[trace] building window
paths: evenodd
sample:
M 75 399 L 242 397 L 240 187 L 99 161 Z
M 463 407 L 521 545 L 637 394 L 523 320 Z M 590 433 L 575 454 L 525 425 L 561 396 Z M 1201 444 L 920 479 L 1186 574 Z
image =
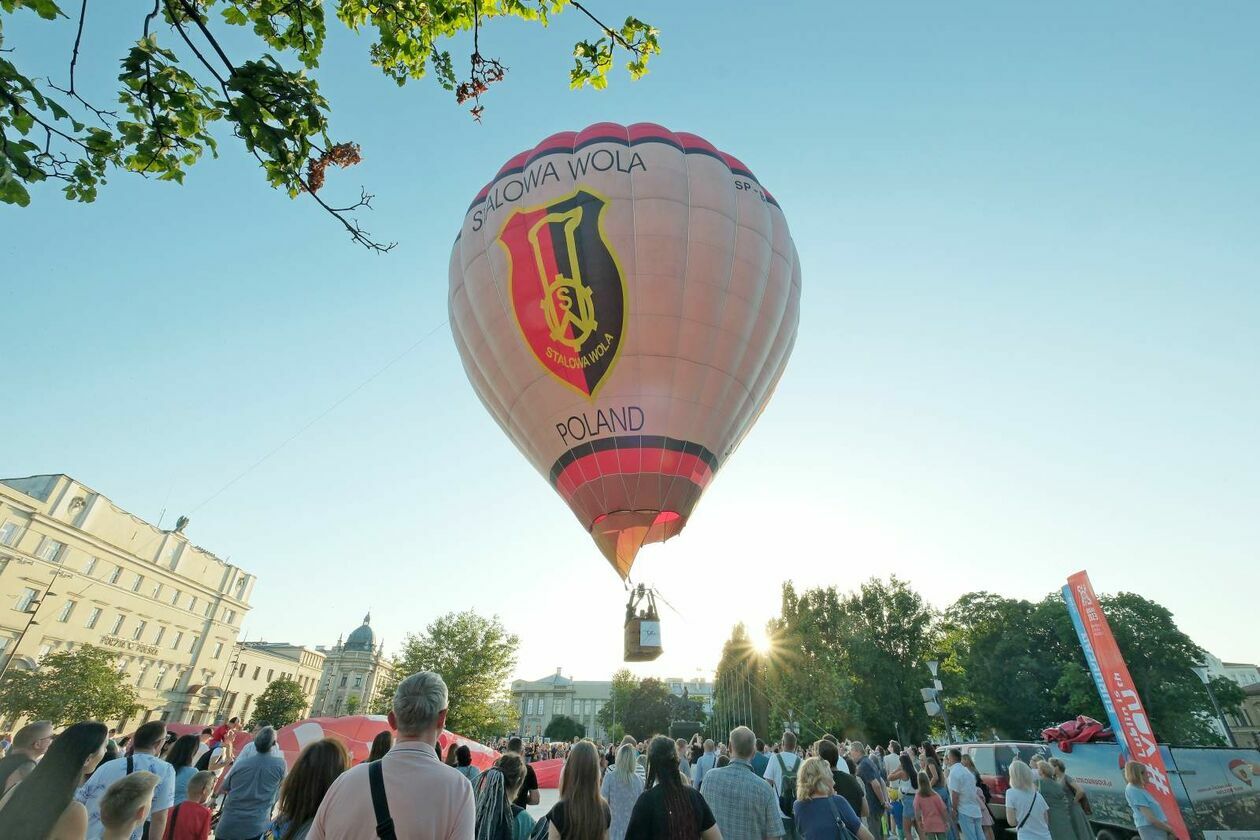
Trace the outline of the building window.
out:
M 121 631 L 125 621 L 125 616 L 120 614 L 116 619 L 109 634 L 117 636 Z
M 69 599 L 64 605 L 57 619 L 60 623 L 64 623 L 68 622 L 75 607 L 77 602 Z
M 198 636 L 194 635 L 192 638 L 189 649 L 191 653 L 195 653 L 197 649 L 198 644 L 200 640 Z
M 102 614 L 102 609 L 98 607 L 93 607 L 85 624 L 86 629 L 94 629 L 96 626 Z
M 143 687 L 144 681 L 150 667 L 150 663 L 146 661 L 142 663 L 138 674 L 136 683 L 137 687 Z
M 261 666 L 256 666 L 254 670 L 252 679 L 257 680 L 259 677 L 261 670 Z
M 170 601 L 171 605 L 177 606 L 179 600 L 181 596 L 181 592 L 177 589 L 173 591 Z
M 137 575 L 132 587 L 132 592 L 139 592 L 142 585 L 143 585 L 144 577 L 141 575 Z
M 83 574 L 86 576 L 91 576 L 94 572 L 98 564 L 98 558 L 93 556 L 89 556 L 83 570 Z
M 526 701 L 525 715 L 533 715 L 534 703 L 533 698 L 528 698 Z
M 113 584 L 117 584 L 121 576 L 123 570 L 121 566 L 117 566 L 119 567 L 115 567 L 109 578 L 109 583 Z
M 346 687 L 348 678 L 348 675 L 342 675 L 340 682 L 340 687 Z
M 159 668 L 155 679 L 154 686 L 155 689 L 161 689 L 168 671 L 167 665 L 163 664 Z
M 233 624 L 236 619 L 236 614 L 234 610 L 229 609 L 225 611 L 225 622 L 229 624 Z
M 223 648 L 223 642 L 216 642 L 213 653 L 213 658 L 217 659 L 221 657 L 221 655 Z
M 44 536 L 35 553 L 40 558 L 49 562 L 55 562 L 61 551 L 65 546 L 61 543 Z
M 354 688 L 362 688 L 363 679 L 362 675 L 356 675 L 354 681 Z
M 545 715 L 546 702 L 546 698 L 539 698 L 538 705 L 538 714 L 541 716 Z
M 174 637 L 172 642 L 171 649 L 178 650 L 182 642 L 183 635 L 184 635 L 182 631 L 177 631 Z
M 160 645 L 165 633 L 165 627 L 158 625 L 152 644 L 156 646 Z
M 207 617 L 212 617 L 214 612 L 214 607 L 213 602 L 207 602 L 204 614 Z
M 14 609 L 20 612 L 27 612 L 40 593 L 35 589 L 28 587 L 24 587 L 15 604 Z
M 10 521 L 5 521 L 0 527 L 0 544 L 11 546 L 16 543 L 19 530 L 17 523 Z
M 37 656 L 37 661 L 41 662 L 48 656 L 52 649 L 51 644 L 45 644 L 40 646 Z
M 136 642 L 140 640 L 147 623 L 142 620 L 137 625 L 133 632 L 132 640 Z
M 188 607 L 189 611 L 195 611 L 197 607 L 198 603 L 198 598 L 195 596 L 190 596 L 190 599 Z
M 151 597 L 156 601 L 161 595 L 163 587 L 161 583 L 157 583 L 154 587 Z

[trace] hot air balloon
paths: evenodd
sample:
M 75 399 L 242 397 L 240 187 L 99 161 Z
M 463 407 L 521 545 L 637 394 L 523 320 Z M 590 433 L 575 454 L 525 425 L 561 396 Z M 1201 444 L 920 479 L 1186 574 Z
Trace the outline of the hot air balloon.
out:
M 469 206 L 450 258 L 449 321 L 466 373 L 483 404 L 514 443 L 562 497 L 622 579 L 627 578 L 640 547 L 675 536 L 684 528 L 700 496 L 761 414 L 788 361 L 799 320 L 800 272 L 796 251 L 778 202 L 742 162 L 695 135 L 670 131 L 658 125 L 600 123 L 578 132 L 558 133 L 507 161 Z

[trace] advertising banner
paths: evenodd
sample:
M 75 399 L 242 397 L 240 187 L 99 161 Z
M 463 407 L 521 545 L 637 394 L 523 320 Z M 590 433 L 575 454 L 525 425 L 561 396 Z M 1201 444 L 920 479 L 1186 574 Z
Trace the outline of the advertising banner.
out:
M 1164 812 L 1167 821 L 1180 840 L 1189 840 L 1189 831 L 1182 817 L 1168 772 L 1141 700 L 1086 573 L 1082 571 L 1071 576 L 1062 591 L 1065 601 L 1084 651 L 1085 656 L 1124 759 L 1140 761 L 1148 767 L 1151 791 Z

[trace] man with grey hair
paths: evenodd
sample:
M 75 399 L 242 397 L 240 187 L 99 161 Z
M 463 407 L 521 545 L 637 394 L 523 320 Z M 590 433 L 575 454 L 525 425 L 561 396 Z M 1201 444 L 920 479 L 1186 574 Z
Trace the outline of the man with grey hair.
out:
M 701 794 L 710 807 L 724 840 L 767 840 L 785 835 L 784 825 L 773 788 L 758 776 L 751 765 L 756 751 L 756 735 L 747 726 L 740 726 L 731 731 L 729 738 L 731 763 L 724 767 L 712 769 L 706 773 Z
M 360 764 L 340 776 L 329 789 L 320 805 L 307 840 L 374 840 L 378 837 L 402 840 L 469 840 L 474 836 L 475 812 L 472 789 L 467 779 L 454 768 L 439 761 L 434 748 L 446 722 L 449 692 L 440 674 L 423 672 L 406 677 L 396 689 L 388 719 L 398 736 L 392 748 L 380 761 Z
M 273 727 L 264 724 L 255 734 L 252 743 L 254 750 L 247 755 L 244 748 L 224 781 L 221 792 L 227 797 L 214 833 L 220 838 L 258 838 L 266 831 L 286 770 L 286 763 L 276 746 L 276 733 Z
M 891 806 L 888 795 L 884 787 L 879 767 L 874 759 L 867 754 L 865 745 L 858 740 L 850 743 L 850 757 L 856 764 L 856 774 L 863 783 L 867 803 L 869 809 L 866 818 L 867 828 L 876 840 L 883 840 L 883 815 Z

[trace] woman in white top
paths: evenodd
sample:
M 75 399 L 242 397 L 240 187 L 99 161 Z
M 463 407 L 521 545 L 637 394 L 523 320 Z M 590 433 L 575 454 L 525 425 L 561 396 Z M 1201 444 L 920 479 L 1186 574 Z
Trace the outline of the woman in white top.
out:
M 1051 840 L 1049 825 L 1047 804 L 1039 792 L 1031 767 L 1017 759 L 1011 762 L 1009 769 L 1010 788 L 1006 792 L 1005 803 L 1007 824 L 1016 829 L 1018 840 Z

